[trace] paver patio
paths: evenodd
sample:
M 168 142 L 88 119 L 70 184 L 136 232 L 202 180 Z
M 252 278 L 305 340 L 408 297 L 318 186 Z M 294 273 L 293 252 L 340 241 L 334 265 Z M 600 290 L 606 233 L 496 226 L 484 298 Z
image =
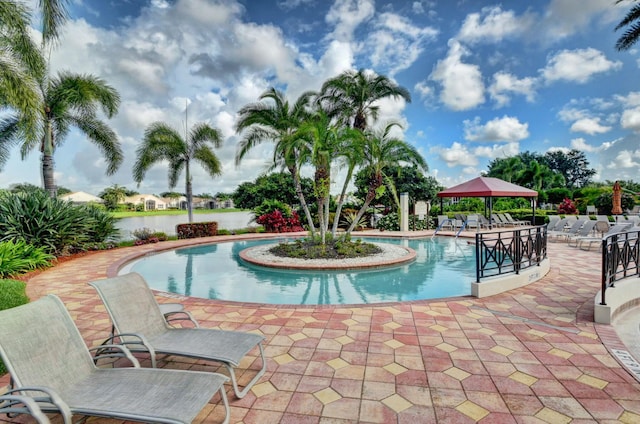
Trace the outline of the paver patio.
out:
M 315 306 L 248 304 L 192 298 L 179 298 L 204 327 L 258 332 L 264 335 L 268 372 L 243 400 L 235 398 L 230 387 L 231 423 L 536 423 L 640 423 L 640 384 L 610 351 L 624 348 L 613 327 L 593 323 L 593 298 L 599 289 L 600 255 L 595 250 L 587 252 L 559 243 L 549 243 L 550 273 L 540 281 L 514 291 L 482 299 L 469 297 L 357 306 Z M 118 267 L 130 256 L 207 240 L 200 239 L 157 244 L 100 252 L 66 262 L 35 276 L 28 283 L 28 294 L 33 299 L 52 292 L 62 298 L 89 346 L 98 344 L 109 335 L 110 321 L 97 295 L 86 282 L 116 274 Z M 214 365 L 182 358 L 166 357 L 160 364 L 169 368 L 218 370 Z M 223 417 L 215 397 L 196 422 L 218 423 Z M 260 363 L 254 356 L 238 367 L 248 369 L 240 381 L 249 379 Z M 159 302 L 175 302 L 175 296 L 158 295 Z M 0 421 L 27 422 L 28 418 L 9 420 L 3 415 Z M 114 420 L 90 419 L 94 423 L 119 422 Z M 9 382 L 6 375 L 0 382 L 0 386 Z M 227 240 L 231 237 L 218 237 L 214 240 Z

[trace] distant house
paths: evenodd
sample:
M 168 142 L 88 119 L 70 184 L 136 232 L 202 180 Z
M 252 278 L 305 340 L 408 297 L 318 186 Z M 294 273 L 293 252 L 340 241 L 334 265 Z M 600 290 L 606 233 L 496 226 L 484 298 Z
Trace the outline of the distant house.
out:
M 100 203 L 104 203 L 103 199 L 99 197 L 93 195 L 82 191 L 77 191 L 79 192 L 74 192 L 65 194 L 59 196 L 59 199 L 71 202 L 75 204 Z
M 167 208 L 176 209 L 187 209 L 186 202 L 186 196 L 182 196 L 175 198 L 169 197 L 165 197 L 161 199 L 166 203 Z
M 166 210 L 168 207 L 167 203 L 162 199 L 154 195 L 150 194 L 137 194 L 135 195 L 126 197 L 122 203 L 130 203 L 136 206 L 143 205 L 143 211 L 160 210 Z

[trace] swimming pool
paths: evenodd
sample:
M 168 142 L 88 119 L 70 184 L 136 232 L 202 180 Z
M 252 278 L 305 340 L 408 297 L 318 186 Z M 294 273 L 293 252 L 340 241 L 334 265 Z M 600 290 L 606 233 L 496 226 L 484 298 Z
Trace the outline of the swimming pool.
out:
M 363 304 L 438 298 L 469 295 L 471 282 L 475 280 L 475 249 L 465 241 L 447 237 L 415 239 L 370 238 L 366 237 L 366 241 L 400 244 L 414 249 L 418 253 L 413 263 L 379 269 L 343 271 L 307 271 L 270 269 L 249 264 L 239 259 L 240 251 L 253 246 L 281 241 L 273 239 L 229 242 L 184 248 L 160 253 L 142 258 L 125 266 L 119 273 L 136 272 L 142 274 L 152 288 L 173 293 L 209 299 L 276 304 Z

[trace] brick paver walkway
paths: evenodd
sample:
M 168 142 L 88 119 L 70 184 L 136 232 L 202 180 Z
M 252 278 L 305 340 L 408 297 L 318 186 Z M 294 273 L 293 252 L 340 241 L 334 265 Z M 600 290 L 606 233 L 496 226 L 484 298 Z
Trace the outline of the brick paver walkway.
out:
M 470 297 L 378 305 L 348 306 L 285 306 L 247 304 L 191 298 L 181 300 L 204 327 L 260 332 L 264 337 L 269 371 L 244 399 L 236 399 L 229 388 L 232 423 L 540 423 L 640 423 L 640 383 L 609 353 L 611 348 L 624 348 L 613 327 L 593 324 L 593 298 L 599 289 L 600 257 L 596 251 L 585 252 L 562 243 L 548 243 L 552 270 L 543 280 L 518 290 L 483 299 Z M 109 334 L 110 322 L 96 294 L 86 282 L 115 274 L 119 265 L 130 255 L 192 243 L 184 240 L 102 252 L 64 263 L 31 279 L 27 287 L 32 300 L 50 292 L 59 295 L 66 304 L 88 345 L 96 345 Z M 169 368 L 217 370 L 216 366 L 169 356 L 160 364 Z M 201 422 L 219 423 L 223 415 L 215 397 L 201 415 Z M 260 364 L 256 357 L 249 357 L 239 368 L 248 368 L 241 380 L 247 381 Z M 176 300 L 158 295 L 159 302 Z M 92 419 L 88 422 L 118 422 Z

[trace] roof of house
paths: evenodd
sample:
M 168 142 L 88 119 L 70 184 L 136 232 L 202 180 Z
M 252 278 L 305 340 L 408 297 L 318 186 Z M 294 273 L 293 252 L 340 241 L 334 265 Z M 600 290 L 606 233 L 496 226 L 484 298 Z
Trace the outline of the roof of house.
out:
M 65 194 L 59 196 L 59 199 L 64 200 L 70 201 L 76 203 L 87 203 L 91 202 L 98 203 L 102 203 L 104 202 L 102 198 L 93 195 L 82 191 L 77 191 L 79 192 L 74 192 Z
M 438 193 L 438 197 L 538 197 L 538 192 L 497 178 L 489 177 L 478 177 L 445 190 Z

